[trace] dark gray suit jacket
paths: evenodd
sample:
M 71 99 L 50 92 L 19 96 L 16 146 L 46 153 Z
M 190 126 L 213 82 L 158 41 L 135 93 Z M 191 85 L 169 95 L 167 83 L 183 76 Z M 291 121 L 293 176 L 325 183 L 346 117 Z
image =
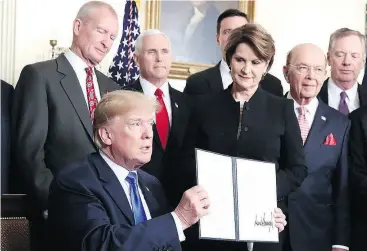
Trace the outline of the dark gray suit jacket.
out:
M 66 58 L 63 54 L 56 59 L 37 63 L 25 66 L 22 71 L 14 93 L 11 123 L 13 156 L 16 167 L 20 191 L 29 194 L 38 210 L 46 210 L 49 187 L 54 175 L 64 166 L 81 158 L 97 149 L 93 141 L 92 132 L 92 123 L 84 96 L 75 72 Z M 118 85 L 101 73 L 96 71 L 101 96 L 107 92 L 119 89 Z

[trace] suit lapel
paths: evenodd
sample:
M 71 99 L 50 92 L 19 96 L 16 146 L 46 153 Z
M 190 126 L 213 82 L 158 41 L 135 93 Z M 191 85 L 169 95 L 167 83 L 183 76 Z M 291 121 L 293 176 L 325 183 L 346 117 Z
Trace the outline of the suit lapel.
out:
M 210 74 L 210 79 L 209 83 L 211 87 L 211 89 L 215 92 L 219 92 L 223 90 L 223 83 L 222 78 L 220 72 L 220 68 L 221 60 L 213 69 L 213 74 Z
M 152 193 L 152 190 L 147 186 L 147 182 L 142 178 L 144 177 L 140 174 L 140 170 L 138 170 L 138 174 L 139 186 L 142 192 L 152 218 L 159 216 L 159 205 L 157 201 Z
M 325 127 L 328 123 L 327 113 L 326 115 L 325 110 L 324 108 L 323 110 L 323 106 L 327 106 L 321 102 L 319 102 L 318 108 L 317 108 L 315 116 L 304 147 L 306 153 L 316 148 L 314 147 L 321 144 L 324 139 L 322 132 Z
M 76 74 L 72 67 L 64 55 L 64 53 L 56 59 L 57 65 L 57 71 L 64 75 L 60 82 L 62 86 L 74 108 L 78 116 L 90 137 L 93 139 L 92 132 L 92 123 L 86 101 Z
M 134 216 L 124 190 L 119 181 L 114 173 L 108 165 L 98 153 L 92 154 L 92 159 L 93 163 L 99 174 L 99 177 L 102 182 L 103 186 L 105 189 L 128 220 L 131 225 L 135 225 Z
M 105 77 L 102 73 L 95 69 L 95 72 L 98 83 L 101 98 L 107 93 L 115 90 L 116 89 L 110 90 L 108 88 L 108 83 L 107 85 Z
M 176 131 L 177 129 L 177 125 L 181 124 L 180 123 L 179 118 L 180 118 L 179 114 L 179 110 L 180 100 L 178 95 L 176 95 L 175 91 L 170 85 L 169 87 L 170 98 L 171 106 L 171 117 L 172 115 L 171 121 L 172 121 L 168 139 L 167 146 L 168 146 L 170 142 L 172 142 L 173 139 L 172 139 L 174 135 L 177 135 Z
M 367 86 L 363 86 L 358 84 L 358 94 L 360 103 L 360 107 L 367 105 Z
M 324 103 L 328 105 L 328 82 L 329 78 L 325 80 L 322 87 L 321 87 L 320 91 L 318 95 L 318 98 L 322 100 Z

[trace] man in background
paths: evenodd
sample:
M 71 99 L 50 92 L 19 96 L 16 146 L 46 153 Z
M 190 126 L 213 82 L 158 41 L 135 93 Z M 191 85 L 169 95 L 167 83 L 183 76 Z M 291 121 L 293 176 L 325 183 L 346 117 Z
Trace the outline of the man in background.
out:
M 222 55 L 222 60 L 215 66 L 206 70 L 194 74 L 188 77 L 184 91 L 184 93 L 192 95 L 202 95 L 202 94 L 219 92 L 225 89 L 233 82 L 229 67 L 225 59 L 225 49 L 230 32 L 234 29 L 243 26 L 249 22 L 248 18 L 246 14 L 236 9 L 228 9 L 221 14 L 217 19 L 216 40 L 221 49 Z M 267 72 L 260 83 L 260 87 L 273 94 L 279 96 L 283 96 L 283 88 L 279 79 Z
M 346 28 L 342 28 L 335 31 L 330 37 L 327 58 L 329 64 L 331 68 L 331 76 L 324 83 L 319 94 L 319 98 L 328 105 L 346 115 L 358 108 L 367 104 L 367 89 L 357 83 L 357 78 L 365 64 L 366 55 L 365 48 L 365 36 L 358 31 Z
M 140 77 L 135 83 L 126 87 L 125 89 L 134 90 L 142 92 L 148 96 L 156 98 L 161 105 L 161 109 L 155 114 L 153 129 L 153 152 L 150 162 L 145 164 L 141 169 L 158 178 L 162 183 L 169 200 L 172 205 L 177 205 L 182 194 L 185 190 L 181 186 L 182 181 L 175 164 L 176 162 L 175 157 L 182 144 L 190 113 L 190 103 L 186 95 L 176 90 L 170 86 L 168 79 L 168 75 L 171 68 L 172 60 L 171 44 L 167 36 L 159 30 L 146 30 L 136 39 L 134 58 L 140 72 Z
M 320 48 L 312 44 L 300 44 L 293 48 L 287 56 L 287 62 L 283 69 L 285 78 L 290 85 L 290 90 L 286 97 L 294 100 L 294 111 L 297 116 L 304 145 L 305 163 L 308 169 L 308 175 L 299 188 L 288 197 L 288 218 L 289 223 L 286 229 L 287 237 L 285 243 L 284 251 L 297 251 L 324 250 L 343 251 L 348 250 L 349 244 L 350 228 L 348 182 L 348 138 L 350 122 L 347 117 L 318 100 L 317 96 L 326 77 L 326 56 Z
M 15 90 L 11 115 L 11 129 L 13 158 L 19 186 L 19 192 L 27 193 L 31 206 L 32 213 L 31 238 L 32 250 L 43 250 L 44 240 L 44 219 L 47 215 L 47 204 L 49 192 L 49 187 L 54 175 L 59 172 L 62 167 L 97 150 L 93 140 L 92 127 L 93 114 L 97 103 L 104 94 L 120 88 L 114 82 L 95 69 L 109 51 L 118 32 L 118 17 L 114 9 L 107 3 L 100 1 L 90 1 L 81 7 L 73 23 L 73 40 L 70 50 L 56 59 L 24 66 Z

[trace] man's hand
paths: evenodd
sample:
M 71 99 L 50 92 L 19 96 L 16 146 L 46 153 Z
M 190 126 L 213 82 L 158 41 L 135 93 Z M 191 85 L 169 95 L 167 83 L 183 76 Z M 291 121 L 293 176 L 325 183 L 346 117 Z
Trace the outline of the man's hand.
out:
M 275 215 L 274 213 L 275 219 L 275 226 L 277 227 L 279 232 L 283 231 L 286 225 L 287 225 L 286 216 L 285 216 L 280 208 L 276 208 L 275 211 Z
M 340 248 L 332 248 L 332 251 L 348 251 L 346 249 Z
M 180 220 L 182 224 L 183 230 L 187 229 L 194 224 L 201 218 L 209 213 L 209 209 L 210 203 L 207 192 L 203 188 L 199 186 L 195 186 L 184 192 L 184 193 L 179 204 L 174 211 Z

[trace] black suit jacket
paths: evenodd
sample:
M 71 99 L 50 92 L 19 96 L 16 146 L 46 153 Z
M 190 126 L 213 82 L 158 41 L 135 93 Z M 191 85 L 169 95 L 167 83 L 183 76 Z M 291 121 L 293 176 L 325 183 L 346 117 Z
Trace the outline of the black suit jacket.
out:
M 10 155 L 10 146 L 11 142 L 10 137 L 10 116 L 11 106 L 13 94 L 13 86 L 9 84 L 2 80 L 1 81 L 1 193 L 4 194 L 9 193 L 9 187 Z
M 362 251 L 366 250 L 367 222 L 367 144 L 367 105 L 356 110 L 350 114 L 351 122 L 349 149 L 350 180 L 351 214 L 352 219 L 351 236 L 351 250 L 356 251 Z
M 142 166 L 141 169 L 158 178 L 161 182 L 166 192 L 168 198 L 172 206 L 176 206 L 181 198 L 183 192 L 180 186 L 181 177 L 177 174 L 175 166 L 176 158 L 178 152 L 182 145 L 190 114 L 191 106 L 190 100 L 186 95 L 181 92 L 176 90 L 170 86 L 169 88 L 172 113 L 172 121 L 166 148 L 163 149 L 156 126 L 153 126 L 153 150 L 150 162 Z M 129 90 L 135 90 L 140 92 L 144 92 L 138 79 L 134 84 L 126 86 L 124 89 Z
M 75 72 L 66 58 L 63 54 L 56 59 L 37 63 L 25 66 L 22 71 L 14 93 L 11 122 L 13 157 L 19 179 L 19 183 L 22 184 L 21 191 L 29 194 L 38 209 L 45 210 L 49 191 L 49 186 L 55 174 L 63 166 L 83 157 L 89 153 L 97 151 L 93 141 L 92 124 L 87 104 Z M 96 71 L 101 96 L 106 92 L 119 89 L 118 85 L 101 73 Z
M 240 110 L 239 103 L 234 100 L 231 93 L 232 85 L 226 90 L 215 94 L 200 96 L 193 110 L 185 143 L 185 148 L 182 152 L 182 177 L 191 182 L 188 187 L 196 184 L 196 171 L 194 147 L 226 155 L 265 161 L 276 163 L 277 173 L 277 189 L 278 205 L 286 214 L 286 203 L 288 195 L 300 185 L 307 174 L 300 131 L 294 111 L 293 110 L 293 101 L 272 95 L 259 88 L 250 100 L 244 105 L 240 136 L 237 141 Z M 241 247 L 246 251 L 246 244 L 240 243 L 232 243 L 212 242 L 208 241 L 209 250 L 237 250 Z M 265 244 L 255 243 L 254 250 L 281 250 L 280 244 Z
M 358 84 L 358 92 L 360 104 L 360 107 L 367 105 L 367 90 L 366 86 L 362 86 Z M 323 86 L 322 86 L 318 95 L 318 98 L 322 100 L 325 104 L 328 104 L 328 82 L 329 78 L 324 81 Z
M 133 213 L 124 190 L 115 174 L 101 156 L 97 152 L 88 155 L 82 160 L 64 168 L 55 179 L 51 186 L 49 203 L 48 234 L 49 250 L 62 251 L 66 250 L 73 251 L 158 251 L 169 251 L 180 250 L 180 244 L 175 223 L 160 183 L 157 179 L 141 170 L 137 170 L 139 185 L 151 215 L 152 219 L 139 224 L 135 225 Z
M 349 246 L 350 227 L 348 183 L 348 140 L 350 123 L 348 117 L 337 111 L 320 101 L 311 128 L 304 146 L 305 158 L 305 162 L 308 169 L 308 174 L 299 189 L 298 189 L 288 197 L 288 208 L 289 210 L 288 225 L 290 237 L 290 243 L 293 251 L 307 251 L 312 250 L 316 251 L 331 250 L 332 245 L 338 245 Z M 328 135 L 333 134 L 337 144 L 334 146 L 325 145 L 324 143 Z
M 188 77 L 184 91 L 184 93 L 192 95 L 201 95 L 203 94 L 219 92 L 223 90 L 223 86 L 220 71 L 220 61 L 216 66 L 200 72 L 194 74 Z M 264 90 L 277 96 L 283 96 L 283 88 L 280 80 L 274 76 L 268 73 L 260 83 L 260 87 Z

